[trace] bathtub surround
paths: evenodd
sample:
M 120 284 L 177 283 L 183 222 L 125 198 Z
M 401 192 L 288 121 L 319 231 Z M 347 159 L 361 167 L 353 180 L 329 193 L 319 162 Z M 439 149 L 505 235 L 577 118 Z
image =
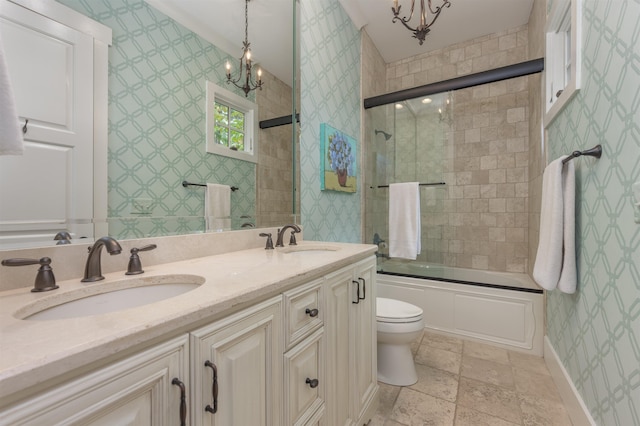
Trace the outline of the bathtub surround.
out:
M 452 105 L 453 121 L 450 127 L 444 126 L 435 115 L 426 116 L 388 109 L 384 112 L 373 112 L 383 119 L 375 124 L 394 128 L 394 139 L 383 146 L 371 135 L 371 144 L 387 159 L 386 172 L 380 177 L 380 164 L 371 154 L 367 158 L 377 166 L 378 179 L 397 182 L 417 180 L 422 182 L 445 181 L 447 186 L 422 189 L 423 254 L 421 261 L 438 262 L 451 266 L 522 273 L 527 272 L 528 258 L 528 137 L 529 79 L 535 76 L 524 76 L 459 90 L 447 95 Z M 510 64 L 508 58 L 521 62 L 529 59 L 520 52 L 526 52 L 527 28 L 523 27 L 488 36 L 389 65 L 387 69 L 387 89 L 406 89 L 402 82 L 421 80 L 421 84 L 433 83 L 429 76 L 442 76 L 443 80 Z M 386 215 L 386 193 L 378 192 L 372 195 L 373 213 L 364 219 L 378 221 Z M 497 66 L 484 68 L 480 59 L 484 53 Z M 476 67 L 458 68 L 466 54 L 470 65 L 476 60 Z M 370 230 L 386 235 L 387 229 L 375 229 L 367 223 L 367 237 Z M 396 73 L 407 73 L 408 79 L 388 78 Z M 380 184 L 370 175 L 367 187 Z M 443 64 L 436 72 L 432 67 L 438 63 Z

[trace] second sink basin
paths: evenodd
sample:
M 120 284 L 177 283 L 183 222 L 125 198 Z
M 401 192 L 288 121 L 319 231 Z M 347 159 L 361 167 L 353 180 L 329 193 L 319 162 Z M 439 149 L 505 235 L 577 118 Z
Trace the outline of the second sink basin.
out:
M 294 246 L 289 246 L 280 250 L 281 252 L 289 255 L 306 256 L 313 256 L 321 254 L 325 254 L 329 252 L 340 250 L 340 247 L 327 244 L 306 244 L 302 245 Z
M 177 296 L 197 288 L 206 281 L 203 277 L 192 275 L 163 275 L 118 281 L 90 287 L 54 296 L 40 300 L 24 307 L 14 314 L 17 318 L 36 321 L 65 319 L 110 313 L 149 304 Z

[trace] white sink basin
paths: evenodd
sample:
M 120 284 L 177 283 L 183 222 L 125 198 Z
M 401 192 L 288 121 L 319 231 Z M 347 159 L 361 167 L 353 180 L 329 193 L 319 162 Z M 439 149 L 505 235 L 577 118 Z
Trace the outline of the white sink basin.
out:
M 14 314 L 19 319 L 40 321 L 82 317 L 115 312 L 145 305 L 175 297 L 197 288 L 206 281 L 203 277 L 192 275 L 164 275 L 124 280 L 110 283 L 100 284 L 74 291 L 52 296 L 38 301 L 24 307 Z
M 320 254 L 324 254 L 336 251 L 341 249 L 337 246 L 328 245 L 324 244 L 308 244 L 306 245 L 292 246 L 288 246 L 280 250 L 283 253 L 288 255 L 303 256 L 316 256 Z

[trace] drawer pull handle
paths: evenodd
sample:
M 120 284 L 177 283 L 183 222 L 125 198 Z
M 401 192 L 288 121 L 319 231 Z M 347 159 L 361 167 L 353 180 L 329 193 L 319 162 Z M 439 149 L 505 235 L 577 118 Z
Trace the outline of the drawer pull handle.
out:
M 353 304 L 359 304 L 361 299 L 362 299 L 360 296 L 360 282 L 358 281 L 352 280 L 352 284 L 355 284 L 356 286 L 356 301 L 351 300 Z
M 172 385 L 177 385 L 180 389 L 181 394 L 180 399 L 180 426 L 185 426 L 186 424 L 187 409 L 186 404 L 186 392 L 185 388 L 184 383 L 177 378 L 173 378 Z
M 213 404 L 213 408 L 210 404 L 205 407 L 205 411 L 215 414 L 218 409 L 218 382 L 217 367 L 211 362 L 207 360 L 205 363 L 205 367 L 210 367 L 213 371 L 212 392 Z
M 364 300 L 366 297 L 366 280 L 363 278 L 358 278 L 358 281 L 362 281 L 363 286 L 362 297 L 360 300 Z
M 316 388 L 319 384 L 319 383 L 318 379 L 313 379 L 307 378 L 305 382 L 305 383 L 309 385 L 310 388 Z
M 311 317 L 317 317 L 319 312 L 319 310 L 315 308 L 313 309 L 306 308 L 305 313 Z

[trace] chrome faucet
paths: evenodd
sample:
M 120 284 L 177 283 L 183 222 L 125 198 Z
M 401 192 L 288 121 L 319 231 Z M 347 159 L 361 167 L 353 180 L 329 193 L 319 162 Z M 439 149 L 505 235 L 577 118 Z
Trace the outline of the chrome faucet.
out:
M 283 241 L 283 237 L 286 230 L 288 229 L 292 229 L 292 235 L 290 242 L 290 245 L 296 245 L 295 237 L 293 235 L 295 233 L 300 233 L 301 231 L 300 227 L 298 225 L 292 224 L 288 224 L 290 225 L 285 225 L 282 229 L 278 229 L 277 236 L 276 247 L 284 247 Z
M 111 237 L 106 236 L 97 240 L 92 247 L 89 248 L 89 253 L 85 268 L 84 278 L 80 281 L 85 282 L 95 282 L 104 279 L 101 270 L 101 255 L 102 247 L 105 247 L 109 254 L 112 255 L 121 254 L 122 249 L 119 243 Z

